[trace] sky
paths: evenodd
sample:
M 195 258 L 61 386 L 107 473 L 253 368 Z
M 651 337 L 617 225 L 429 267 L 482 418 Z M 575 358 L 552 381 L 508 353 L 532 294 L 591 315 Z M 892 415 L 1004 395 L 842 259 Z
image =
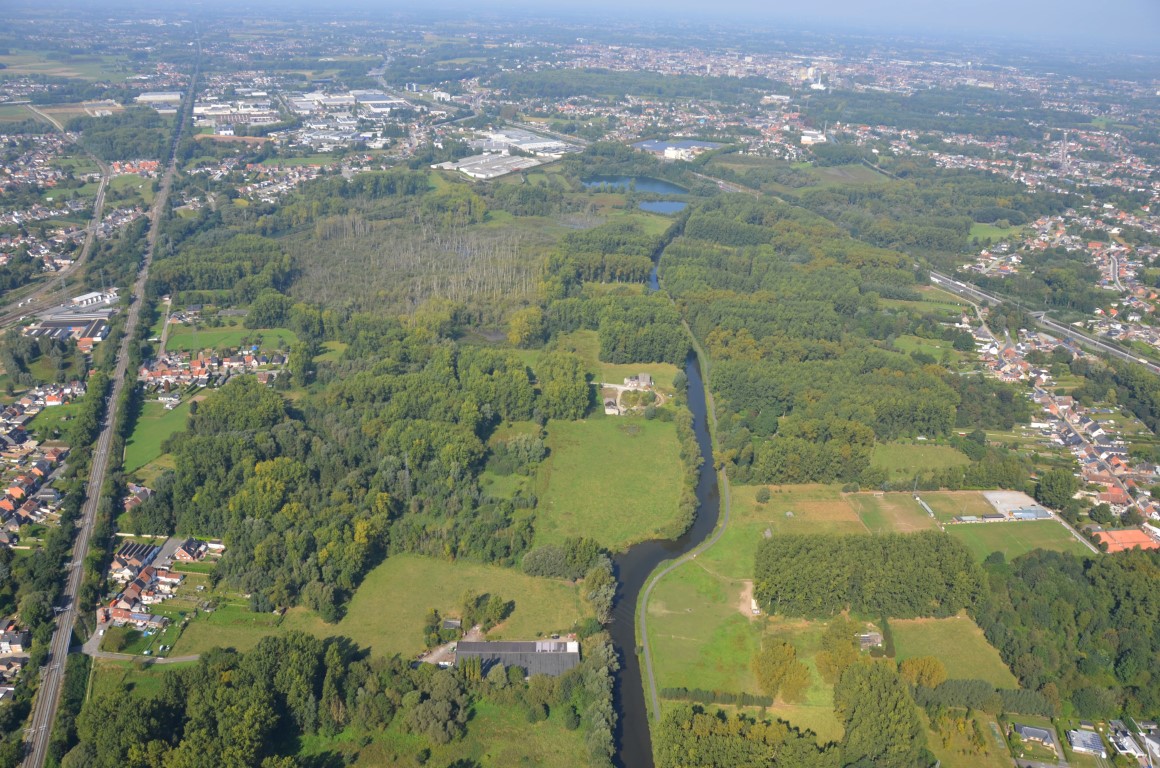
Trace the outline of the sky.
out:
M 1150 43 L 1154 52 L 1160 49 L 1160 0 L 584 0 L 579 4 L 546 0 L 494 0 L 510 7 L 546 10 L 576 8 L 596 22 L 596 9 L 605 12 L 657 11 L 669 17 L 713 15 L 729 21 L 786 21 L 807 27 L 882 30 L 905 32 L 939 32 L 957 35 L 990 34 L 1048 41 L 1088 42 L 1114 44 L 1118 39 Z

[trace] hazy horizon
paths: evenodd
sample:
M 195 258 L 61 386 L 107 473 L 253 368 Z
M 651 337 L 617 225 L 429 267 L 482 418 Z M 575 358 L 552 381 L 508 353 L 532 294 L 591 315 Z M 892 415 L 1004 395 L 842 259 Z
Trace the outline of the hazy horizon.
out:
M 547 3 L 542 0 L 498 0 L 482 5 L 461 0 L 428 0 L 420 5 L 408 0 L 350 0 L 335 2 L 315 0 L 201 0 L 182 5 L 161 6 L 136 0 L 64 0 L 60 6 L 78 6 L 90 11 L 133 9 L 139 12 L 226 11 L 233 15 L 257 12 L 269 15 L 273 8 L 294 12 L 309 11 L 342 15 L 354 13 L 372 19 L 376 13 L 486 17 L 516 12 L 537 17 L 570 19 L 596 27 L 619 20 L 644 21 L 654 19 L 660 27 L 684 23 L 755 24 L 775 31 L 779 24 L 797 31 L 914 35 L 927 35 L 950 38 L 1020 39 L 1033 43 L 1066 44 L 1087 49 L 1127 44 L 1140 53 L 1155 52 L 1152 46 L 1160 37 L 1160 0 L 1106 0 L 1097 6 L 1078 0 L 849 0 L 834 0 L 807 7 L 799 2 L 761 2 L 757 0 L 718 0 L 710 5 L 696 0 L 589 0 L 581 5 Z M 1114 46 L 1107 53 L 1119 52 Z

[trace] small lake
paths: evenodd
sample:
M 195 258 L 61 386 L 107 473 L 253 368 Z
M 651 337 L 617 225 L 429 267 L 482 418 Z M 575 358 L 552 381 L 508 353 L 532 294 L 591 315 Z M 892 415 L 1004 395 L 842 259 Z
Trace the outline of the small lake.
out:
M 663 201 L 642 201 L 638 203 L 638 208 L 646 212 L 662 214 L 675 214 L 687 207 L 687 203 L 682 201 Z
M 686 194 L 688 190 L 667 181 L 646 177 L 608 176 L 595 176 L 581 182 L 586 189 L 607 185 L 618 190 L 628 190 L 631 186 L 638 192 L 655 194 L 672 195 Z

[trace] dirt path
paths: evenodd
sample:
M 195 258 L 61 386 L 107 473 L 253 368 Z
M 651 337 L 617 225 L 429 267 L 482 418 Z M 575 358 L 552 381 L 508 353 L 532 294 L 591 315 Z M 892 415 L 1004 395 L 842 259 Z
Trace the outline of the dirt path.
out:
M 753 596 L 754 592 L 754 584 L 752 580 L 743 580 L 738 605 L 738 609 L 741 614 L 751 619 L 755 618 L 752 607 Z

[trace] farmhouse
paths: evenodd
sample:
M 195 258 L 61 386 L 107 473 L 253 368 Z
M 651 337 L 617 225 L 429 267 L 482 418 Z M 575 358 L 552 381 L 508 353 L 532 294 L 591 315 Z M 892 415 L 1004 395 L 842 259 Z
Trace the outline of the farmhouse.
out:
M 861 650 L 866 651 L 874 647 L 882 646 L 884 638 L 880 632 L 874 631 L 867 631 L 858 634 L 857 636 Z
M 574 641 L 554 640 L 538 641 L 476 642 L 461 641 L 456 646 L 456 665 L 466 658 L 479 658 L 484 674 L 496 664 L 521 668 L 528 677 L 538 674 L 558 676 L 578 665 L 580 660 L 579 643 Z
M 1092 731 L 1082 730 L 1068 730 L 1067 735 L 1069 743 L 1074 751 L 1078 753 L 1089 754 L 1095 755 L 1101 758 L 1106 758 L 1107 754 L 1105 746 L 1099 734 Z

